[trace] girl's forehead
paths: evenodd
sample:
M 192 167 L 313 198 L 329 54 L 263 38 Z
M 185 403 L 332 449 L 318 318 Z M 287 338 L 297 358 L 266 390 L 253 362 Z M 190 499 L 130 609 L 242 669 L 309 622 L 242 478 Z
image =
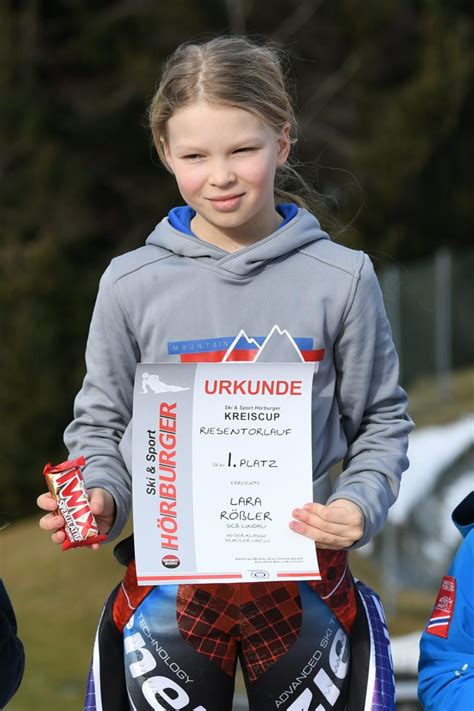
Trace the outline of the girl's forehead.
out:
M 235 139 L 244 134 L 259 136 L 271 132 L 264 122 L 254 114 L 247 110 L 239 107 L 221 104 L 213 104 L 203 101 L 198 101 L 176 110 L 167 123 L 168 139 L 175 143 L 189 142 L 195 140 L 227 138 Z

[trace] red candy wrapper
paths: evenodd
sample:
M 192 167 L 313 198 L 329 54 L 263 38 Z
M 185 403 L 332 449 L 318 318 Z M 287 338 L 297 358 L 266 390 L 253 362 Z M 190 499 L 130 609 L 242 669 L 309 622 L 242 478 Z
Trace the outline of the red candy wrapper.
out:
M 64 518 L 66 538 L 62 546 L 62 550 L 83 546 L 87 546 L 105 541 L 107 536 L 99 533 L 98 527 L 94 516 L 91 510 L 82 474 L 81 468 L 85 466 L 84 456 L 74 460 L 64 462 L 55 466 L 47 464 L 43 471 L 49 490 L 58 503 L 59 510 Z

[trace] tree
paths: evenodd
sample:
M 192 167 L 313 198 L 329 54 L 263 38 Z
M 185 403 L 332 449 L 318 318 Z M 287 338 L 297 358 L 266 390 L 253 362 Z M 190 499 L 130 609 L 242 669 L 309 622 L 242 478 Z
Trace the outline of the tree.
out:
M 0 449 L 2 510 L 25 512 L 34 508 L 35 495 L 45 488 L 40 473 L 46 460 L 59 460 L 65 455 L 60 435 L 71 416 L 71 403 L 83 375 L 83 351 L 99 276 L 112 256 L 140 245 L 162 215 L 180 199 L 173 180 L 158 163 L 146 126 L 146 107 L 158 82 L 161 62 L 182 41 L 233 31 L 268 36 L 289 50 L 300 120 L 299 155 L 307 176 L 323 194 L 340 227 L 332 231 L 340 242 L 367 249 L 378 257 L 405 260 L 428 253 L 446 241 L 455 246 L 468 245 L 473 224 L 472 171 L 465 156 L 472 152 L 473 96 L 472 11 L 468 2 L 432 0 L 397 3 L 393 0 L 368 1 L 276 0 L 270 4 L 241 0 L 176 0 L 172 3 L 141 0 L 62 1 L 20 0 L 0 4 L 0 312 L 3 325 L 0 346 Z

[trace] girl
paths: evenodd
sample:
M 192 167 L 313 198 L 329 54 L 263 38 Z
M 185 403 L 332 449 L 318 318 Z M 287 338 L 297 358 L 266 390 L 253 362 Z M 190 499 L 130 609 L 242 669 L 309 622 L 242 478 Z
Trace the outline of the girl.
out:
M 357 589 L 348 570 L 346 549 L 366 544 L 381 528 L 398 491 L 411 423 L 406 413 L 406 396 L 398 384 L 398 366 L 380 290 L 368 257 L 333 243 L 298 195 L 284 191 L 286 177 L 298 178 L 288 161 L 297 128 L 277 52 L 241 38 L 221 37 L 205 43 L 180 46 L 168 61 L 150 108 L 151 130 L 160 159 L 174 176 L 186 206 L 173 208 L 149 236 L 144 247 L 114 259 L 102 278 L 87 345 L 87 374 L 75 404 L 75 418 L 64 434 L 72 458 L 84 454 L 88 463 L 84 474 L 100 529 L 112 538 L 121 533 L 131 505 L 130 436 L 134 374 L 138 362 L 221 360 L 239 333 L 244 332 L 229 359 L 252 361 L 266 336 L 274 335 L 268 361 L 321 360 L 313 388 L 313 444 L 314 500 L 293 511 L 289 527 L 316 542 L 323 581 L 137 587 L 130 540 L 118 545 L 117 557 L 128 566 L 123 584 L 111 594 L 100 623 L 86 707 L 108 709 L 200 709 L 224 711 L 231 708 L 236 660 L 240 657 L 252 709 L 298 709 L 393 708 L 393 680 L 379 603 L 362 585 Z M 39 522 L 57 544 L 64 541 L 63 520 L 47 493 L 37 503 L 49 512 Z M 367 668 L 376 656 L 386 669 L 372 669 L 368 686 L 355 671 L 355 662 Z M 332 489 L 328 470 L 341 460 L 344 468 Z

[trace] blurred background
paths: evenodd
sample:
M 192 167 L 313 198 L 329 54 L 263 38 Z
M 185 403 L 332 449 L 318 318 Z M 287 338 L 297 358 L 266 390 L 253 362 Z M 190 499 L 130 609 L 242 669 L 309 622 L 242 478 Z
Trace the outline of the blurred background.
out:
M 27 666 L 22 687 L 8 707 L 15 711 L 65 711 L 81 709 L 95 626 L 105 597 L 123 574 L 107 545 L 96 554 L 85 550 L 61 553 L 37 527 L 36 496 L 44 490 L 43 463 L 65 459 L 61 433 L 71 418 L 73 400 L 84 375 L 84 347 L 99 277 L 113 256 L 138 247 L 171 206 L 182 203 L 172 179 L 160 165 L 147 130 L 146 109 L 158 83 L 162 61 L 180 42 L 225 33 L 265 36 L 288 50 L 290 78 L 300 123 L 298 153 L 304 175 L 320 192 L 324 205 L 319 218 L 337 242 L 369 252 L 378 272 L 401 361 L 402 383 L 409 393 L 416 429 L 410 445 L 411 464 L 384 532 L 366 549 L 352 556 L 353 571 L 382 594 L 393 638 L 400 710 L 416 709 L 415 684 L 419 636 L 433 604 L 438 584 L 461 540 L 450 521 L 451 510 L 474 486 L 474 338 L 471 317 L 474 291 L 474 182 L 472 170 L 474 110 L 474 12 L 471 0 L 338 0 L 274 0 L 270 3 L 247 0 L 4 0 L 0 5 L 0 519 L 11 524 L 0 535 L 0 572 L 13 600 L 27 654 Z M 235 709 L 246 709 L 239 680 Z

